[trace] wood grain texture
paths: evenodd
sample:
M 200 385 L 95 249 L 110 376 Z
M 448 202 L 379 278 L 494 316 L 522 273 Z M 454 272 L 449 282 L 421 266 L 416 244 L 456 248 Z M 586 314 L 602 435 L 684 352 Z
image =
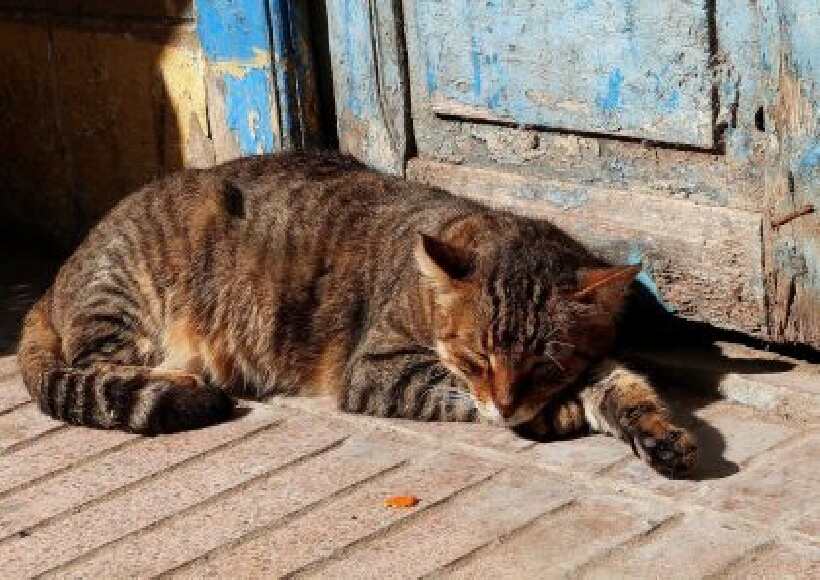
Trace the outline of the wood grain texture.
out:
M 0 175 L 7 189 L 0 202 L 5 221 L 47 237 L 64 251 L 74 246 L 90 226 L 122 197 L 157 176 L 184 167 L 206 167 L 236 157 L 314 144 L 319 131 L 312 56 L 305 1 L 148 0 L 120 3 L 91 0 L 30 1 L 0 0 L 0 87 L 7 113 L 0 116 L 0 126 L 6 138 L 1 148 Z
M 74 239 L 78 228 L 77 217 L 72 208 L 70 162 L 59 131 L 60 124 L 56 109 L 56 86 L 52 75 L 48 32 L 47 27 L 35 24 L 0 22 L 0 101 L 4 105 L 0 117 L 0 181 L 3 185 L 0 199 L 0 225 L 15 224 L 26 229 L 40 228 L 53 234 L 53 238 L 64 241 Z
M 308 14 L 308 3 L 304 0 L 267 0 L 270 19 L 270 32 L 276 78 L 276 85 L 283 143 L 283 148 L 316 146 L 321 140 L 316 69 L 313 57 L 313 39 Z
M 280 148 L 282 144 L 280 113 L 272 62 L 271 41 L 267 5 L 263 2 L 247 0 L 232 2 L 224 0 L 207 1 L 197 0 L 197 32 L 207 64 L 207 79 L 209 110 L 215 142 L 216 161 L 220 162 L 240 156 L 269 153 Z
M 129 18 L 176 19 L 193 19 L 193 12 L 190 0 L 130 0 L 126 2 L 112 2 L 108 0 L 0 0 L 0 9 L 11 9 L 31 11 L 40 11 L 55 15 L 74 17 L 91 16 L 97 18 L 112 18 L 116 19 Z
M 760 211 L 765 207 L 763 188 L 763 153 L 768 136 L 755 127 L 755 114 L 764 96 L 758 78 L 761 68 L 757 29 L 760 19 L 753 5 L 726 0 L 689 4 L 686 9 L 703 16 L 697 38 L 708 36 L 708 54 L 713 55 L 705 65 L 704 74 L 709 77 L 710 112 L 714 139 L 709 148 L 641 139 L 617 128 L 607 132 L 585 130 L 582 126 L 552 126 L 543 122 L 530 125 L 491 107 L 452 98 L 444 93 L 460 90 L 448 83 L 430 94 L 425 60 L 416 52 L 427 50 L 428 39 L 417 37 L 419 16 L 411 3 L 405 4 L 414 141 L 419 152 L 448 162 L 495 163 L 517 165 L 544 172 L 548 176 L 559 173 L 562 179 L 628 188 L 652 195 L 690 200 L 694 203 Z M 595 60 L 603 43 L 581 36 L 589 42 L 576 47 L 572 38 L 567 41 L 579 54 L 573 58 Z M 627 11 L 626 2 L 596 24 L 618 31 Z M 526 33 L 512 36 L 518 52 L 542 50 Z M 503 98 L 510 98 L 509 92 L 497 78 L 484 75 L 482 90 L 498 90 Z M 534 86 L 547 81 L 537 76 L 527 79 L 524 71 L 511 64 L 520 83 Z M 670 75 L 687 75 L 685 65 L 674 58 L 665 64 Z M 660 55 L 667 40 L 641 36 L 636 42 L 646 41 Z M 578 111 L 597 106 L 598 93 L 584 95 Z M 645 99 L 650 99 L 658 87 L 638 84 L 632 89 L 646 91 Z M 572 95 L 575 84 L 556 85 L 555 91 Z M 553 7 L 549 10 L 576 10 L 583 21 L 585 11 L 568 8 L 573 3 L 556 3 L 567 8 Z M 549 82 L 575 72 L 569 65 L 558 75 L 549 76 Z M 446 46 L 452 45 L 459 36 L 447 30 Z M 657 104 L 645 107 L 647 116 L 657 109 Z M 503 8 L 504 18 L 519 8 Z M 649 56 L 638 61 L 648 65 L 654 57 Z M 690 118 L 681 122 L 691 126 Z M 447 26 L 439 22 L 441 32 Z M 594 4 L 586 1 L 576 5 Z
M 446 164 L 422 159 L 413 159 L 408 164 L 408 177 L 496 206 L 500 206 L 524 214 L 548 219 L 608 259 L 620 263 L 643 263 L 645 272 L 638 278 L 666 307 L 685 317 L 760 335 L 765 329 L 760 239 L 761 218 L 758 214 L 715 207 L 701 207 L 685 202 L 578 184 L 546 180 L 508 171 Z
M 372 0 L 329 0 L 327 7 L 329 30 L 340 147 L 343 152 L 354 155 L 371 166 L 393 174 L 402 175 L 407 152 L 408 89 L 405 78 L 404 47 L 401 2 L 394 0 L 379 2 Z
M 90 226 L 123 196 L 144 183 L 164 173 L 182 167 L 184 143 L 178 122 L 183 121 L 187 132 L 192 115 L 201 126 L 206 126 L 204 90 L 201 79 L 181 65 L 180 61 L 188 61 L 196 51 L 194 37 L 178 32 L 174 43 L 168 44 L 126 34 L 102 33 L 58 27 L 53 33 L 56 76 L 59 94 L 58 113 L 71 157 L 76 199 L 75 203 L 84 227 Z M 164 82 L 164 62 L 171 81 L 187 78 L 193 81 L 189 86 L 166 89 L 172 82 Z M 195 61 L 190 67 L 197 70 Z
M 498 119 L 521 124 L 620 135 L 707 148 L 713 147 L 712 77 L 709 69 L 710 31 L 707 2 L 668 3 L 645 0 L 626 2 L 611 0 L 601 1 L 504 3 L 500 2 L 440 2 L 432 0 L 412 0 L 405 9 L 412 16 L 407 41 L 413 67 L 413 82 L 421 87 L 437 113 L 483 119 Z
M 820 5 L 811 0 L 797 0 L 789 6 L 764 4 L 760 9 L 760 36 L 770 68 L 762 68 L 760 81 L 766 104 L 761 113 L 766 123 L 769 145 L 765 151 L 765 187 L 767 206 L 764 233 L 767 296 L 769 308 L 769 335 L 777 341 L 805 343 L 820 348 L 820 216 L 815 212 L 798 214 L 802 207 L 820 208 L 820 35 Z M 790 214 L 796 217 L 781 225 L 782 217 Z

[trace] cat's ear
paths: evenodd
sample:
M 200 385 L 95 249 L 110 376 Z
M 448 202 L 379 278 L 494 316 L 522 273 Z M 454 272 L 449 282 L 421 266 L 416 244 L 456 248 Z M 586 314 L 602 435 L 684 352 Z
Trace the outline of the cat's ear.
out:
M 641 269 L 641 265 L 632 265 L 598 268 L 584 268 L 579 270 L 577 274 L 578 288 L 571 296 L 572 299 L 582 303 L 597 304 L 605 311 L 613 315 L 620 311 L 626 296 L 628 288 Z
M 444 287 L 465 279 L 473 272 L 475 265 L 475 254 L 471 251 L 448 243 L 431 236 L 419 234 L 414 251 L 416 261 L 420 271 L 425 277 L 439 286 Z

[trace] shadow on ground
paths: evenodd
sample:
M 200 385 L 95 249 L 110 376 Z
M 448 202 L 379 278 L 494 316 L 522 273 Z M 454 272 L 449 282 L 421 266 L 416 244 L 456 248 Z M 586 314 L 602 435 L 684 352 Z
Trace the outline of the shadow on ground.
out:
M 808 349 L 781 347 L 736 332 L 714 328 L 706 324 L 686 320 L 673 315 L 657 303 L 656 299 L 641 287 L 633 297 L 622 322 L 619 357 L 635 369 L 645 374 L 663 395 L 670 407 L 678 424 L 691 430 L 697 436 L 700 457 L 698 467 L 691 477 L 696 480 L 723 478 L 737 473 L 741 467 L 725 458 L 726 440 L 719 430 L 698 415 L 698 411 L 724 398 L 720 391 L 721 382 L 730 374 L 752 375 L 782 373 L 797 366 L 783 357 L 777 358 L 777 352 L 811 360 L 818 354 Z M 720 346 L 720 342 L 737 344 L 773 353 L 772 358 L 738 358 L 726 356 Z
M 0 356 L 15 354 L 22 321 L 31 305 L 42 295 L 51 283 L 57 271 L 61 259 L 38 251 L 36 245 L 12 240 L 1 240 L 0 245 L 0 306 Z

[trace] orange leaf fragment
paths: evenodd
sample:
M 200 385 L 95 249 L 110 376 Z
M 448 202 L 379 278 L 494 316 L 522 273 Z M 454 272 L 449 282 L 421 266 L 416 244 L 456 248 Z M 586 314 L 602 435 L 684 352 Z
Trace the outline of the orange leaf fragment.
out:
M 384 500 L 384 506 L 392 508 L 408 508 L 417 505 L 420 501 L 418 497 L 410 495 L 405 496 L 393 496 L 389 497 Z

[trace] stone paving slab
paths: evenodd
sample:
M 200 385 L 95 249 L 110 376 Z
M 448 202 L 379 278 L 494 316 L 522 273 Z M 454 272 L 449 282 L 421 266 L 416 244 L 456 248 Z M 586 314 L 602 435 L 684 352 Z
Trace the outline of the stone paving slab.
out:
M 612 551 L 596 561 L 583 566 L 579 577 L 593 579 L 626 578 L 701 578 L 718 573 L 743 555 L 766 541 L 765 535 L 751 527 L 733 522 L 730 518 L 716 517 L 710 514 L 694 512 L 667 520 L 664 524 Z
M 11 356 L 0 361 L 0 578 L 204 578 L 318 577 L 333 578 L 499 577 L 504 578 L 701 578 L 820 578 L 820 425 L 812 419 L 820 410 L 807 408 L 792 416 L 787 405 L 751 405 L 681 388 L 675 408 L 708 450 L 701 473 L 692 481 L 666 480 L 635 459 L 627 445 L 608 437 L 594 436 L 537 444 L 490 426 L 433 424 L 383 420 L 338 413 L 326 399 L 277 399 L 267 403 L 242 403 L 247 412 L 231 422 L 198 431 L 153 438 L 64 426 L 41 416 L 28 400 Z M 781 366 L 765 379 L 787 400 L 811 404 L 817 367 L 801 364 L 793 372 Z M 406 509 L 386 508 L 384 498 L 404 494 L 418 495 L 420 504 Z
M 649 502 L 610 495 L 586 495 L 569 503 L 509 535 L 498 540 L 497 545 L 477 553 L 469 553 L 438 572 L 435 576 L 465 579 L 487 577 L 512 579 L 521 578 L 548 578 L 572 573 L 581 565 L 601 557 L 629 541 L 646 535 L 675 515 L 674 509 Z
M 208 495 L 195 507 L 127 537 L 55 571 L 45 577 L 76 578 L 105 578 L 114 573 L 127 577 L 156 575 L 184 566 L 198 558 L 202 558 L 267 529 L 297 519 L 299 514 L 314 509 L 320 504 L 333 503 L 333 499 L 352 489 L 401 466 L 405 461 L 395 448 L 359 440 L 350 440 L 324 453 L 310 453 L 309 458 L 250 483 L 230 495 Z M 225 570 L 226 577 L 232 570 Z

